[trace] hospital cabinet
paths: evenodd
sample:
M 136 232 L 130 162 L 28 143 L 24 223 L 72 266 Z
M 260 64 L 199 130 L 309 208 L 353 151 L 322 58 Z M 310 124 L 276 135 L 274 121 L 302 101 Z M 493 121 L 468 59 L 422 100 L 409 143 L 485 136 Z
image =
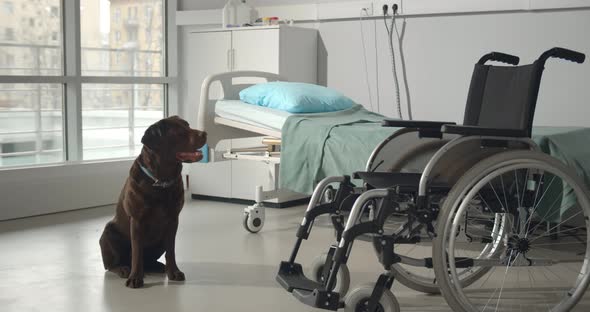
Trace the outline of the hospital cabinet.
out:
M 253 70 L 269 72 L 278 74 L 290 81 L 313 83 L 317 83 L 317 30 L 308 28 L 280 25 L 276 26 L 230 28 L 220 29 L 200 30 L 189 33 L 183 54 L 186 90 L 185 98 L 186 116 L 191 124 L 195 124 L 197 115 L 201 84 L 208 75 L 224 72 L 243 70 Z M 192 164 L 190 168 L 190 190 L 194 197 L 212 197 L 228 199 L 237 199 L 254 200 L 254 185 L 260 185 L 271 189 L 278 184 L 278 169 L 269 171 L 269 165 L 261 162 L 235 160 L 203 164 Z M 224 141 L 217 146 L 218 150 L 260 144 L 260 138 Z M 270 200 L 280 205 L 301 197 L 300 195 L 283 191 L 277 200 Z M 211 97 L 222 98 L 220 88 L 212 91 Z

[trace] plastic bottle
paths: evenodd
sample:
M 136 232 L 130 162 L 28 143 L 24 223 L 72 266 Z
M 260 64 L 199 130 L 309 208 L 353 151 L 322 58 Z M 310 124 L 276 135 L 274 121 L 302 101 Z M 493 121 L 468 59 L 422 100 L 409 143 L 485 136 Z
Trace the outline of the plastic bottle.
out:
M 251 24 L 253 21 L 253 8 L 249 6 L 246 2 L 246 0 L 241 0 L 239 4 L 237 6 L 237 23 L 241 26 L 245 24 Z
M 237 0 L 228 0 L 225 5 L 222 12 L 222 18 L 223 28 L 225 28 L 229 26 L 235 26 L 239 24 L 237 18 L 238 5 L 236 1 Z

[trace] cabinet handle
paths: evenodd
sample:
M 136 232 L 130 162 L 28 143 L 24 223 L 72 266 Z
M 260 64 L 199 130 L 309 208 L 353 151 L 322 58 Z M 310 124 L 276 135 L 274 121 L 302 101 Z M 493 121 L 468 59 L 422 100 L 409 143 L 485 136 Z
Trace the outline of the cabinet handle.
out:
M 235 70 L 235 58 L 236 56 L 235 49 L 231 49 L 231 69 L 232 71 Z
M 228 71 L 232 71 L 231 58 L 231 51 L 233 50 L 229 49 L 228 48 L 226 55 L 227 53 L 226 57 L 227 67 Z

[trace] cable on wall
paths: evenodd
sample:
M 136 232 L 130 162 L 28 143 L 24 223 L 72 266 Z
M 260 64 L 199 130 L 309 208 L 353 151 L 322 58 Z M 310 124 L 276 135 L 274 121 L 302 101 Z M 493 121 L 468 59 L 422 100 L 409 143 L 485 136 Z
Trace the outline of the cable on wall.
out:
M 375 63 L 375 74 L 376 84 L 377 106 L 377 112 L 381 114 L 380 103 L 380 93 L 379 74 L 379 70 L 378 72 L 379 64 L 378 50 L 377 33 L 377 19 L 373 19 L 374 36 L 375 40 L 374 41 Z
M 393 73 L 395 91 L 396 105 L 398 116 L 403 121 L 403 114 L 402 116 L 400 93 L 399 84 L 395 56 L 395 52 L 393 44 L 393 34 L 395 25 L 395 21 L 396 13 L 392 14 L 391 21 L 391 27 L 387 23 L 387 10 L 384 9 L 384 22 L 388 35 L 388 41 L 389 45 L 392 64 L 392 75 Z
M 408 119 L 413 120 L 411 104 L 411 98 L 410 93 L 407 76 L 407 72 L 405 58 L 403 50 L 403 40 L 405 35 L 406 23 L 406 19 L 404 18 L 402 23 L 401 32 L 401 36 L 397 27 L 397 23 L 394 23 L 394 27 L 398 40 L 398 45 L 402 70 L 402 76 L 405 89 L 406 98 L 406 102 L 408 114 Z

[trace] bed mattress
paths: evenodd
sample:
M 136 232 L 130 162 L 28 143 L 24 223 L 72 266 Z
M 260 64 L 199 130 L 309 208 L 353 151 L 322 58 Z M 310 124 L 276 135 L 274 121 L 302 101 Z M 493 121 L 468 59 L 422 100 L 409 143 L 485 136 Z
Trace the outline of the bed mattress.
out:
M 215 114 L 219 117 L 247 124 L 258 127 L 280 132 L 283 125 L 289 116 L 293 115 L 291 113 L 279 110 L 245 103 L 239 100 L 218 100 L 215 106 Z

